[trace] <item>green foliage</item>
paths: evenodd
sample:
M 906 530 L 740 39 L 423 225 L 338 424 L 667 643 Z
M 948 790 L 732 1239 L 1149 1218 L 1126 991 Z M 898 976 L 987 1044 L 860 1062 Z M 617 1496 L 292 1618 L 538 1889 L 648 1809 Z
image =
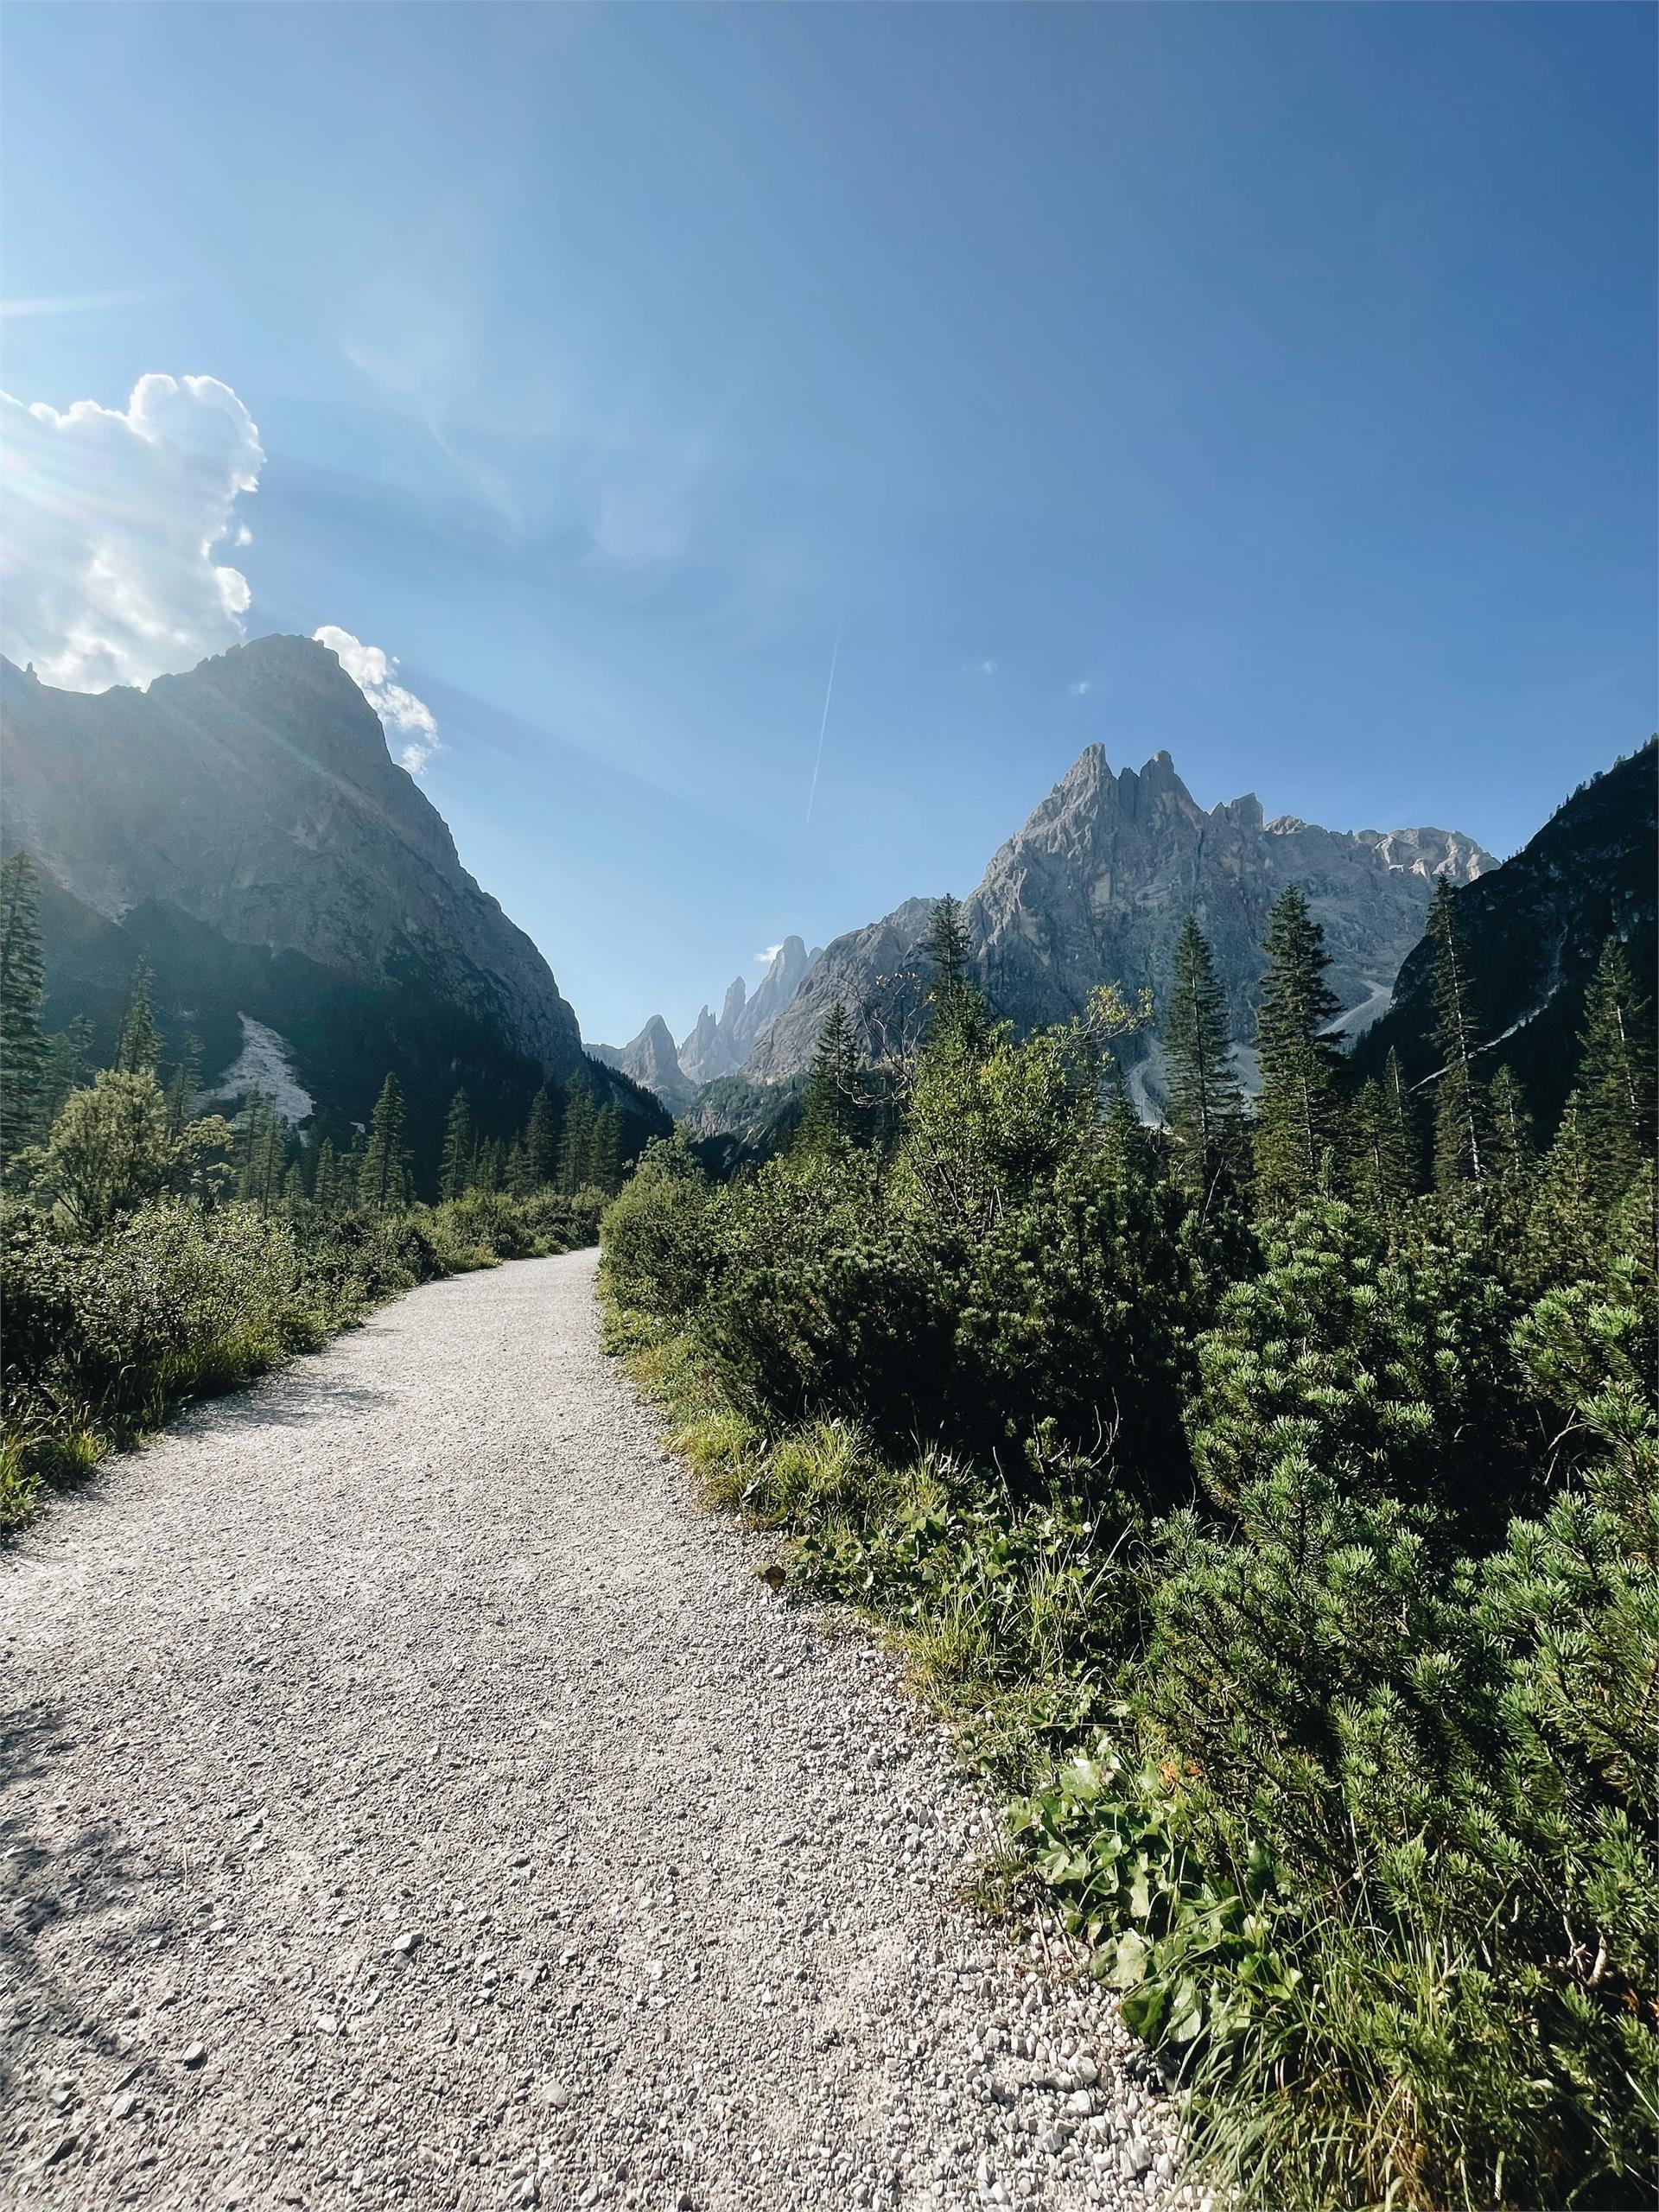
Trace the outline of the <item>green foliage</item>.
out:
M 712 1190 L 684 1138 L 677 1134 L 672 1140 L 657 1140 L 647 1147 L 626 1186 L 603 1217 L 606 1264 L 616 1295 L 626 1306 L 641 1308 L 678 1325 L 688 1319 L 709 1290 L 715 1247 L 710 1217 Z
M 79 1231 L 96 1234 L 121 1215 L 167 1192 L 215 1198 L 229 1177 L 225 1158 L 233 1135 L 228 1124 L 217 1117 L 188 1124 L 176 1138 L 169 1136 L 166 1103 L 152 1072 L 124 1073 L 100 1071 L 91 1087 L 73 1090 L 56 1119 L 45 1150 L 36 1161 L 34 1180 L 36 1193 Z
M 858 1119 L 855 1100 L 857 1066 L 855 1041 L 845 1007 L 837 1001 L 824 1019 L 803 1100 L 801 1119 L 793 1147 L 803 1154 L 820 1153 L 852 1140 L 857 1133 Z
M 1291 885 L 1272 910 L 1266 944 L 1268 963 L 1257 1015 L 1258 1052 L 1262 1085 L 1254 1133 L 1257 1202 L 1268 1215 L 1292 1211 L 1323 1188 L 1341 1135 L 1340 1096 L 1343 1071 L 1339 1046 L 1328 1031 L 1341 1008 L 1324 977 L 1331 959 L 1303 892 Z
M 1426 1211 L 1402 1232 L 1342 1202 L 1330 1201 L 1293 1217 L 1267 1241 L 1263 1271 L 1235 1284 L 1222 1300 L 1217 1324 L 1197 1344 L 1198 1385 L 1187 1414 L 1193 1458 L 1211 1499 L 1231 1512 L 1256 1471 L 1292 1456 L 1343 1470 L 1345 1482 L 1370 1496 L 1412 1499 L 1433 1493 L 1466 1530 L 1504 1518 L 1526 1468 L 1509 1344 L 1515 1305 L 1470 1226 Z
M 1169 1123 L 1179 1149 L 1179 1173 L 1204 1211 L 1236 1198 L 1243 1139 L 1243 1098 L 1232 1063 L 1230 1029 L 1225 994 L 1215 972 L 1211 950 L 1194 917 L 1188 916 L 1177 943 L 1173 987 L 1163 1020 L 1163 1040 L 1169 1068 Z
M 156 1195 L 81 1224 L 61 1209 L 10 1202 L 0 1226 L 0 1291 L 6 1317 L 5 1361 L 0 1387 L 0 1528 L 21 1519 L 47 1484 L 85 1471 L 104 1452 L 151 1431 L 175 1403 L 232 1388 L 356 1321 L 375 1304 L 439 1274 L 590 1243 L 596 1233 L 600 1194 L 573 1200 L 546 1192 L 528 1204 L 476 1195 L 432 1210 L 325 1211 L 313 1202 L 204 1204 L 200 1197 Z M 105 1072 L 101 1084 L 155 1089 L 154 1079 Z
M 410 1180 L 408 1158 L 403 1144 L 404 1100 L 396 1076 L 388 1072 L 372 1114 L 366 1146 L 357 1176 L 357 1204 L 376 1212 L 398 1211 L 407 1204 Z
M 1433 991 L 1437 1020 L 1433 1038 L 1441 1062 L 1434 1089 L 1434 1167 L 1437 1189 L 1447 1196 L 1465 1182 L 1478 1185 L 1486 1181 L 1490 1165 L 1489 1105 L 1473 1065 L 1480 1041 L 1473 984 L 1456 918 L 1455 893 L 1443 875 L 1437 883 L 1426 933 L 1437 947 Z
M 160 1037 L 152 1012 L 153 972 L 147 962 L 141 962 L 133 975 L 128 1001 L 121 1020 L 115 1063 L 116 1071 L 130 1075 L 155 1075 L 160 1054 Z
M 1654 1010 L 1639 990 L 1625 950 L 1616 938 L 1605 941 L 1587 995 L 1580 1069 L 1573 1100 L 1582 1120 L 1596 1196 L 1604 1205 L 1617 1199 L 1656 1155 Z
M 45 989 L 39 918 L 38 880 L 31 855 L 21 849 L 7 857 L 0 869 L 0 1172 L 3 1172 L 20 1152 L 41 1141 L 49 1121 L 50 1053 L 40 1020 Z
M 652 1160 L 604 1219 L 613 1338 L 671 1402 L 707 1496 L 779 1532 L 795 1576 L 883 1623 L 969 1752 L 1023 1796 L 1012 1823 L 1021 1867 L 1087 1940 L 1132 2024 L 1183 2078 L 1195 2152 L 1226 2190 L 1297 2211 L 1628 2206 L 1652 2173 L 1659 2109 L 1659 1506 L 1653 1169 L 1630 1141 L 1650 1128 L 1649 1017 L 1609 957 L 1592 1007 L 1575 1100 L 1547 1158 L 1535 1159 L 1525 1097 L 1502 1067 L 1483 1093 L 1467 977 L 1446 986 L 1443 1048 L 1470 1080 L 1438 1090 L 1436 1191 L 1425 1192 L 1420 1133 L 1397 1061 L 1355 1096 L 1344 1093 L 1318 928 L 1294 893 L 1274 913 L 1255 1150 L 1262 1234 L 1250 1233 L 1233 1175 L 1194 1173 L 1226 1098 L 1219 1022 L 1195 930 L 1183 940 L 1170 1138 L 1139 1128 L 1105 1049 L 1146 1014 L 1108 993 L 1089 1019 L 1016 1041 L 969 996 L 953 915 L 937 930 L 935 1009 L 889 1142 L 861 1149 L 840 1133 L 716 1189 L 683 1152 Z
M 454 1092 L 447 1115 L 439 1173 L 439 1197 L 442 1201 L 455 1201 L 464 1195 L 473 1180 L 475 1141 L 469 1101 L 464 1090 Z

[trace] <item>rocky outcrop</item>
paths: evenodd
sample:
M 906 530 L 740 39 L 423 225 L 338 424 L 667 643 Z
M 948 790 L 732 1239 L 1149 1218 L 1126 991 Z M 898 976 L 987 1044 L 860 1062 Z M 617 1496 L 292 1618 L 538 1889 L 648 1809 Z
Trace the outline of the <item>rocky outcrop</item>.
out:
M 802 938 L 792 934 L 774 950 L 766 975 L 752 996 L 741 973 L 728 986 L 718 1019 L 706 1005 L 701 1011 L 697 1023 L 679 1046 L 678 1058 L 683 1072 L 697 1085 L 742 1071 L 758 1042 L 791 1003 L 803 976 L 818 952 L 808 953 Z
M 678 1047 L 678 1062 L 684 1074 L 695 1084 L 705 1084 L 733 1071 L 735 1065 L 729 1041 L 721 1033 L 719 1020 L 707 1005 L 702 1007 L 696 1024 Z
M 1186 914 L 1194 913 L 1211 940 L 1241 1046 L 1250 1045 L 1268 911 L 1287 883 L 1302 885 L 1326 931 L 1332 985 L 1345 1008 L 1378 1010 L 1402 962 L 1420 935 L 1436 876 L 1466 883 L 1492 862 L 1466 836 L 1427 828 L 1389 832 L 1335 833 L 1286 816 L 1268 822 L 1253 793 L 1205 811 L 1191 797 L 1166 752 L 1115 774 L 1099 745 L 1090 747 L 1019 832 L 998 851 L 963 910 L 973 969 L 994 1010 L 1022 1032 L 1081 1013 L 1096 985 L 1112 981 L 1161 995 L 1168 987 L 1176 936 Z M 857 1020 L 867 1051 L 902 1038 L 918 1020 L 927 982 L 923 949 L 932 902 L 914 899 L 876 925 L 834 941 L 806 973 L 791 1004 L 753 1052 L 748 1074 L 775 1081 L 807 1067 L 826 1013 L 839 1000 Z
M 30 848 L 42 873 L 51 1020 L 86 1012 L 103 1028 L 138 956 L 155 966 L 159 1012 L 202 1037 L 210 1082 L 237 1058 L 251 1020 L 278 1036 L 304 1091 L 359 1120 L 388 1067 L 435 1099 L 460 1084 L 515 1097 L 543 1078 L 566 1079 L 584 1064 L 578 1025 L 538 950 L 461 866 L 447 825 L 404 769 L 391 760 L 379 718 L 331 651 L 310 639 L 273 635 L 232 650 L 184 674 L 94 695 L 54 690 L 7 663 L 0 671 L 5 774 L 0 798 L 0 843 Z
M 609 1067 L 616 1068 L 651 1091 L 671 1111 L 677 1112 L 691 1102 L 696 1088 L 683 1071 L 671 1036 L 661 1015 L 652 1015 L 632 1042 L 620 1048 L 599 1044 L 589 1047 L 590 1055 Z
M 1607 937 L 1620 938 L 1649 997 L 1656 985 L 1655 850 L 1659 840 L 1659 743 L 1654 741 L 1579 789 L 1519 853 L 1457 892 L 1454 911 L 1474 995 L 1481 1072 L 1510 1065 L 1524 1086 L 1541 1136 L 1553 1134 L 1576 1068 L 1587 984 Z M 1408 1082 L 1428 1084 L 1438 1069 L 1433 1001 L 1434 947 L 1424 939 L 1406 957 L 1394 987 L 1391 1006 L 1356 1046 L 1357 1073 L 1380 1074 L 1390 1050 L 1397 1051 Z

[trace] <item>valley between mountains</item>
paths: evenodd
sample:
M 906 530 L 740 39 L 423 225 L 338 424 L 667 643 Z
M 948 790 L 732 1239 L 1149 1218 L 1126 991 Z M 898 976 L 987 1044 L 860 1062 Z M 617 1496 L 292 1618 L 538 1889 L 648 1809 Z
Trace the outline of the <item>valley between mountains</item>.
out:
M 658 1431 L 598 1347 L 590 1251 L 427 1287 L 255 1390 L 192 1412 L 109 1481 L 71 1496 L 16 1548 L 0 1589 L 6 1733 L 0 2204 L 48 2212 L 367 2206 L 750 2208 L 1165 2205 L 1199 2202 L 1175 2180 L 1171 2110 L 1122 2025 L 1053 1936 L 1009 1942 L 952 1901 L 993 1827 L 878 1651 L 771 1594 L 750 1539 L 693 1510 Z

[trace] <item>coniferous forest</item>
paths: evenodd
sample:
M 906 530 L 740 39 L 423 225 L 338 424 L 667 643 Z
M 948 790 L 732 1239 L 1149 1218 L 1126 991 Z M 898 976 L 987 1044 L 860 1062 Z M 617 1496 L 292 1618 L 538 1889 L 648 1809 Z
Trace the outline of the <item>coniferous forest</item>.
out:
M 1085 1018 L 1017 1039 L 974 988 L 953 902 L 935 911 L 928 1029 L 917 1050 L 862 1065 L 846 1008 L 828 1017 L 797 1132 L 783 1156 L 717 1183 L 683 1137 L 650 1147 L 602 1224 L 613 1341 L 669 1407 L 709 1496 L 778 1532 L 791 1576 L 887 1625 L 925 1693 L 1016 1806 L 1002 1892 L 1052 1898 L 1181 2092 L 1199 2164 L 1250 2202 L 1287 2207 L 1632 2206 L 1650 2196 L 1659 2108 L 1659 1412 L 1655 1411 L 1654 1017 L 1615 938 L 1593 974 L 1567 1106 L 1548 1128 L 1491 1047 L 1450 890 L 1432 908 L 1437 1069 L 1408 1084 L 1396 1059 L 1358 1082 L 1333 1038 L 1323 932 L 1299 889 L 1279 899 L 1263 945 L 1259 1096 L 1247 1103 L 1235 1073 L 1226 1002 L 1201 928 L 1187 920 L 1160 1028 L 1171 1075 L 1167 1128 L 1144 1127 L 1128 1105 L 1114 1050 L 1154 1018 L 1150 1003 L 1103 988 Z
M 46 992 L 34 861 L 19 850 L 0 868 L 0 1176 L 3 1176 L 3 1441 L 0 1443 L 0 1529 L 21 1521 L 50 1482 L 82 1471 L 110 1448 L 146 1433 L 178 1402 L 226 1389 L 321 1342 L 387 1298 L 442 1274 L 593 1243 L 599 1215 L 652 1125 L 618 1103 L 627 1080 L 605 1070 L 535 1091 L 517 1128 L 478 1127 L 464 1090 L 453 1096 L 437 1159 L 417 1161 L 405 1140 L 405 1097 L 390 1072 L 365 1126 L 318 1115 L 301 1138 L 257 1090 L 242 1099 L 232 1120 L 203 1108 L 198 1050 L 187 1033 L 170 1060 L 152 1004 L 152 978 L 142 966 L 134 976 L 111 1065 L 94 1068 L 86 1025 L 48 1034 L 41 1025 Z

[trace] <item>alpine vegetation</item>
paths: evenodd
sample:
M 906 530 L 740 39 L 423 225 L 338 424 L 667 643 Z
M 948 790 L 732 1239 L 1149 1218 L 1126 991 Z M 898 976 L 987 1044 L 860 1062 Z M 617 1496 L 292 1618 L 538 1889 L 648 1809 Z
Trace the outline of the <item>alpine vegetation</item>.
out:
M 177 1402 L 231 1388 L 352 1324 L 378 1303 L 434 1276 L 588 1243 L 645 1125 L 620 1110 L 611 1077 L 596 1070 L 533 1093 L 517 1128 L 477 1126 L 464 1091 L 452 1099 L 440 1160 L 417 1160 L 407 1142 L 405 1096 L 394 1072 L 387 1075 L 365 1128 L 320 1116 L 298 1136 L 257 1090 L 246 1095 L 234 1120 L 200 1109 L 198 1048 L 188 1035 L 168 1065 L 146 969 L 135 974 L 111 1065 L 92 1068 L 86 1027 L 47 1034 L 40 1019 L 46 990 L 33 860 L 20 850 L 0 867 L 0 1283 L 6 1323 L 0 1451 L 0 1529 L 22 1520 L 48 1482 L 87 1468 L 108 1449 L 144 1434 Z
M 924 1033 L 916 1047 L 861 1055 L 848 1009 L 829 1011 L 790 1149 L 721 1185 L 681 1137 L 650 1147 L 601 1224 L 613 1342 L 667 1402 L 709 1497 L 779 1532 L 791 1574 L 888 1624 L 924 1690 L 1014 1802 L 1008 1882 L 1052 1897 L 1183 2094 L 1194 2158 L 1249 2202 L 1295 2208 L 1628 2207 L 1649 2190 L 1658 2138 L 1659 1408 L 1656 1408 L 1653 1013 L 1617 938 L 1605 943 L 1588 991 L 1572 1091 L 1556 1128 L 1535 1128 L 1521 1084 L 1486 1047 L 1479 983 L 1449 890 L 1432 907 L 1435 1072 L 1411 1086 L 1394 1057 L 1362 1081 L 1334 1044 L 1324 931 L 1294 884 L 1271 909 L 1259 1002 L 1260 1096 L 1248 1108 L 1230 1058 L 1228 996 L 1198 920 L 1181 930 L 1160 1024 L 1168 1068 L 1168 1126 L 1146 1128 L 1127 1102 L 1117 1057 L 1154 1014 L 1149 998 L 1098 989 L 1086 1015 L 1020 1037 L 994 1019 L 968 970 L 962 918 L 948 900 L 933 916 Z

